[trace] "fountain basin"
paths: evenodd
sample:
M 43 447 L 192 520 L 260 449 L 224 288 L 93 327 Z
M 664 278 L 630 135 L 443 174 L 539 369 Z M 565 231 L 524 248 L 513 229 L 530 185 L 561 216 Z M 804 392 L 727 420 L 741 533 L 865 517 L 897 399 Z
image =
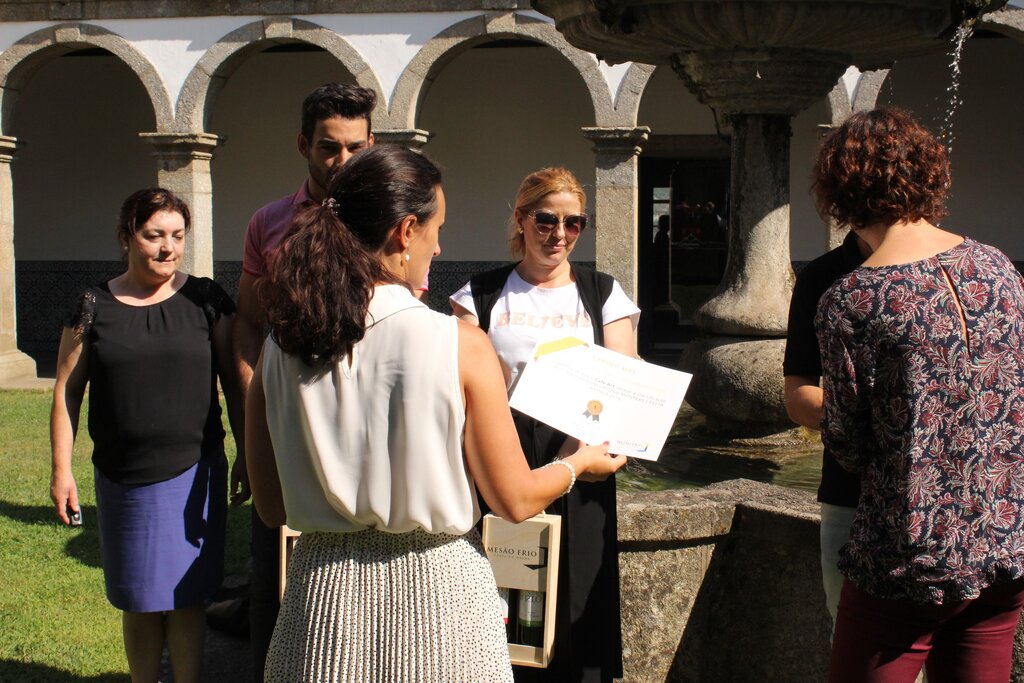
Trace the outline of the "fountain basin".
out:
M 703 51 L 736 53 L 743 50 L 762 51 L 770 55 L 796 51 L 864 69 L 879 67 L 901 58 L 934 51 L 937 38 L 944 38 L 965 19 L 1003 7 L 1007 0 L 857 0 L 801 0 L 797 2 L 777 2 L 769 0 L 592 0 L 532 0 L 534 8 L 554 19 L 558 30 L 576 47 L 593 52 L 609 63 L 632 61 L 669 65 L 677 55 Z

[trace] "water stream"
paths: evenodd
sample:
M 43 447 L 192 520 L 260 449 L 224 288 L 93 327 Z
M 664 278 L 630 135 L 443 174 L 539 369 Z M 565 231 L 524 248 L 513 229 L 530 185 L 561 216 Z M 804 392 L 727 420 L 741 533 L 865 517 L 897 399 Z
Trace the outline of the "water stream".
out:
M 939 140 L 947 147 L 947 151 L 951 156 L 955 137 L 953 130 L 953 119 L 956 111 L 963 101 L 960 95 L 961 62 L 964 48 L 967 41 L 973 34 L 977 19 L 972 18 L 964 21 L 956 30 L 951 40 L 952 48 L 949 54 L 951 61 L 949 65 L 951 72 L 951 81 L 946 90 L 947 94 L 947 101 L 944 119 L 939 131 Z

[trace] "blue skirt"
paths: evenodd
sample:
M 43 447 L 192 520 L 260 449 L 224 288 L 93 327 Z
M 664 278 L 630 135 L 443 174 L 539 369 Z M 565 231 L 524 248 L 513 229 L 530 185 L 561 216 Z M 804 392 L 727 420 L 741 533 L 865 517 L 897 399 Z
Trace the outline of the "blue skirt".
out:
M 143 485 L 126 485 L 113 482 L 94 468 L 97 509 L 102 562 L 108 601 L 122 611 L 139 612 L 166 611 L 200 604 L 210 597 L 222 582 L 223 574 L 227 496 L 227 466 L 224 454 L 202 459 L 183 473 L 165 481 Z

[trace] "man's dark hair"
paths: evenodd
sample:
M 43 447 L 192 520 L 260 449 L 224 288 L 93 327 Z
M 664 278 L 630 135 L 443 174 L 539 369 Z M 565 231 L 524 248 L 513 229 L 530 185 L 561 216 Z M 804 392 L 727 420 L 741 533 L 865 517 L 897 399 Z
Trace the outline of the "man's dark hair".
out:
M 310 366 L 337 361 L 351 352 L 353 345 L 362 339 L 367 326 L 367 311 L 376 284 L 389 283 L 409 285 L 387 270 L 380 257 L 389 237 L 407 216 L 415 216 L 421 227 L 438 211 L 441 172 L 427 157 L 401 146 L 381 144 L 355 154 L 350 161 L 334 168 L 325 203 L 308 206 L 297 214 L 288 233 L 277 250 L 270 277 L 261 282 L 260 294 L 267 306 L 267 320 L 274 340 L 284 351 L 299 356 Z
M 363 87 L 334 83 L 328 83 L 319 87 L 309 94 L 303 102 L 302 109 L 301 133 L 311 144 L 316 122 L 338 116 L 348 119 L 366 119 L 368 132 L 371 128 L 371 113 L 375 106 L 377 97 L 374 91 Z

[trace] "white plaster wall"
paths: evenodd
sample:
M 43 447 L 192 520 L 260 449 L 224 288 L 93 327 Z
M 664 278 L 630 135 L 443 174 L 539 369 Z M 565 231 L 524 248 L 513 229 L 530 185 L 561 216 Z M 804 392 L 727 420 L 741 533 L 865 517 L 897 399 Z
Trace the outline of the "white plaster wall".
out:
M 594 161 L 591 143 L 582 136 L 581 127 L 594 125 L 588 93 L 573 67 L 553 49 L 542 47 L 507 48 L 477 48 L 464 53 L 447 65 L 427 92 L 417 125 L 436 135 L 423 150 L 441 165 L 445 178 L 447 221 L 441 236 L 441 260 L 508 260 L 505 227 L 519 183 L 526 174 L 545 166 L 562 165 L 573 171 L 587 190 L 590 211 L 593 206 Z M 594 260 L 594 231 L 586 230 L 572 255 L 575 260 Z
M 154 118 L 147 94 L 132 72 L 113 56 L 65 56 L 45 64 L 31 77 L 18 99 L 9 133 L 26 143 L 13 164 L 15 223 L 15 257 L 20 260 L 117 260 L 119 255 L 115 229 L 120 203 L 133 191 L 156 183 L 156 164 L 150 146 L 139 138 L 137 133 L 154 131 Z
M 792 138 L 790 148 L 790 241 L 791 261 L 810 261 L 828 250 L 828 233 L 826 224 L 818 215 L 809 192 L 811 172 L 818 143 L 818 125 L 831 123 L 826 97 L 822 99 L 796 116 L 792 122 Z
M 214 259 L 218 261 L 238 261 L 242 259 L 244 230 L 253 212 L 266 203 L 297 190 L 307 175 L 307 164 L 297 151 L 296 141 L 301 127 L 301 102 L 310 91 L 327 82 L 355 83 L 354 78 L 330 54 L 323 52 L 264 53 L 250 56 L 231 76 L 217 97 L 213 111 L 210 132 L 226 137 L 224 144 L 216 150 L 212 166 L 214 198 Z
M 945 227 L 1001 248 L 1013 260 L 1024 260 L 1024 237 L 1019 226 L 1019 218 L 1024 212 L 1024 128 L 1020 124 L 1024 111 L 1024 91 L 1021 87 L 1021 76 L 1024 72 L 1024 45 L 1005 38 L 971 39 L 966 47 L 962 65 L 961 91 L 963 103 L 954 120 L 954 139 L 952 155 L 953 182 L 950 215 L 944 222 Z M 938 131 L 946 106 L 946 89 L 950 82 L 949 60 L 945 54 L 897 62 L 879 96 L 879 103 L 892 103 L 908 109 L 924 120 L 933 131 Z
M 716 133 L 714 116 L 710 108 L 700 103 L 697 99 L 685 86 L 680 78 L 669 67 L 658 67 L 644 89 L 638 115 L 638 125 L 651 127 L 651 135 L 683 134 L 698 135 L 710 135 Z

